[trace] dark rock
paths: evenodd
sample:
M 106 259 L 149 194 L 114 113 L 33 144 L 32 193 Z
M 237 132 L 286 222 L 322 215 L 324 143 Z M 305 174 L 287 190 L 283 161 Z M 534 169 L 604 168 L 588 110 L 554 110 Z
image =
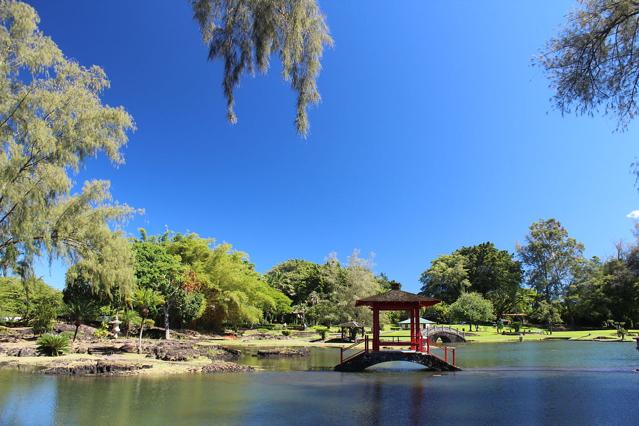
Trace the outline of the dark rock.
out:
M 187 361 L 199 357 L 200 353 L 196 348 L 195 350 L 193 343 L 178 341 L 174 341 L 170 340 L 159 343 L 152 349 L 155 358 L 166 361 Z
M 83 344 L 79 344 L 76 346 L 75 347 L 73 352 L 79 354 L 87 354 L 89 350 L 89 347 Z
M 128 342 L 127 342 L 120 347 L 120 351 L 126 353 L 137 353 L 138 351 L 138 345 Z
M 258 350 L 256 355 L 260 358 L 271 357 L 300 357 L 309 355 L 310 351 L 309 348 L 284 348 L 280 349 L 279 348 L 275 349 L 266 349 Z
M 9 356 L 22 357 L 28 357 L 37 356 L 37 352 L 35 348 L 31 347 L 24 347 L 20 348 L 15 348 L 7 349 L 5 353 Z
M 207 365 L 202 368 L 201 372 L 206 374 L 215 373 L 245 372 L 251 371 L 255 370 L 251 367 L 231 362 L 223 361 L 216 361 L 211 364 Z
M 100 360 L 94 363 L 87 363 L 75 365 L 56 365 L 40 370 L 44 374 L 67 375 L 118 375 L 132 373 L 142 369 L 152 368 L 152 365 L 146 364 L 132 364 L 117 362 L 109 362 Z

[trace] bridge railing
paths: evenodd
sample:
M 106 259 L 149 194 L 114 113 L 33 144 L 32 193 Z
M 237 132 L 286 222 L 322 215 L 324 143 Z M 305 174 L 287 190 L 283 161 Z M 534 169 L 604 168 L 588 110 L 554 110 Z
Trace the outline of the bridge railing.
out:
M 441 360 L 454 366 L 456 366 L 456 347 L 442 346 L 441 347 L 435 346 L 430 346 L 429 344 L 426 353 L 427 353 Z M 433 349 L 443 351 L 441 356 L 438 354 L 433 352 Z
M 439 332 L 446 332 L 460 335 L 461 337 L 465 338 L 465 332 L 452 327 L 446 326 L 426 326 L 422 331 L 422 335 L 426 336 Z
M 340 363 L 343 363 L 365 352 L 369 352 L 369 340 L 368 335 L 365 335 L 364 339 L 358 339 L 352 344 L 346 347 L 340 347 Z M 363 343 L 364 345 L 363 349 L 359 349 L 352 353 L 345 357 L 346 352 L 351 351 Z

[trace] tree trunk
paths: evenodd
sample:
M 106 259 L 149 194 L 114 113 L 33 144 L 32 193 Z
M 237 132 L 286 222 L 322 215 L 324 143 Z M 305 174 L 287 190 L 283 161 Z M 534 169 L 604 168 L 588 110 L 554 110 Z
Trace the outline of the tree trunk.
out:
M 72 342 L 73 344 L 76 340 L 77 334 L 78 334 L 79 328 L 81 324 L 79 321 L 76 321 L 75 324 L 75 330 Z
M 144 326 L 145 320 L 146 322 L 146 317 L 143 317 L 140 327 L 139 340 L 138 350 L 138 354 L 140 354 L 142 350 L 142 337 Z
M 167 300 L 164 305 L 163 310 L 164 308 L 164 317 L 165 335 L 165 339 L 168 340 L 170 339 L 170 332 L 169 311 L 169 304 Z

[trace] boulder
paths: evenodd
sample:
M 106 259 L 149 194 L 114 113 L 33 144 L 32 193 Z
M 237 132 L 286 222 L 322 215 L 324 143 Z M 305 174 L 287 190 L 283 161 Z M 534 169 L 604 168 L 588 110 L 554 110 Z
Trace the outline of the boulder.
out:
M 275 357 L 300 357 L 309 355 L 310 351 L 308 348 L 278 348 L 274 349 L 266 349 L 258 350 L 256 354 L 258 358 Z
M 201 372 L 206 374 L 217 373 L 246 372 L 255 370 L 252 367 L 226 361 L 216 361 L 212 363 L 205 366 L 201 369 Z
M 195 350 L 193 343 L 169 340 L 157 344 L 152 350 L 153 355 L 158 359 L 166 361 L 187 361 L 199 357 L 200 353 L 196 348 Z
M 9 356 L 22 357 L 29 357 L 36 356 L 38 355 L 36 349 L 33 347 L 20 347 L 16 348 L 7 349 L 5 353 Z

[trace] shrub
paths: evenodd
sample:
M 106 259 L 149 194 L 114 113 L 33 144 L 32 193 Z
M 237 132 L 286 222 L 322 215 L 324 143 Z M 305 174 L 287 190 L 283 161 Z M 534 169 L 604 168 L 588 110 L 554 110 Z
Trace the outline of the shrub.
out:
M 326 340 L 327 333 L 329 329 L 327 328 L 329 327 L 321 326 L 315 326 L 314 328 L 316 332 L 318 332 L 320 335 L 322 340 Z
M 99 339 L 103 339 L 108 337 L 110 334 L 109 329 L 108 331 L 109 326 L 107 322 L 101 322 L 101 327 L 94 332 L 94 336 Z
M 48 356 L 59 356 L 69 351 L 69 338 L 64 335 L 44 334 L 38 338 L 37 343 L 37 350 L 38 354 Z
M 75 333 L 70 331 L 65 331 L 58 334 L 62 336 L 63 336 L 69 339 L 73 339 Z
M 283 336 L 289 336 L 291 334 L 290 330 L 282 330 L 281 332 Z
M 59 313 L 60 313 L 61 303 L 59 295 L 56 294 L 52 295 L 44 295 L 38 298 L 33 301 L 33 310 L 31 314 L 30 324 L 36 334 L 39 334 L 51 331 Z

